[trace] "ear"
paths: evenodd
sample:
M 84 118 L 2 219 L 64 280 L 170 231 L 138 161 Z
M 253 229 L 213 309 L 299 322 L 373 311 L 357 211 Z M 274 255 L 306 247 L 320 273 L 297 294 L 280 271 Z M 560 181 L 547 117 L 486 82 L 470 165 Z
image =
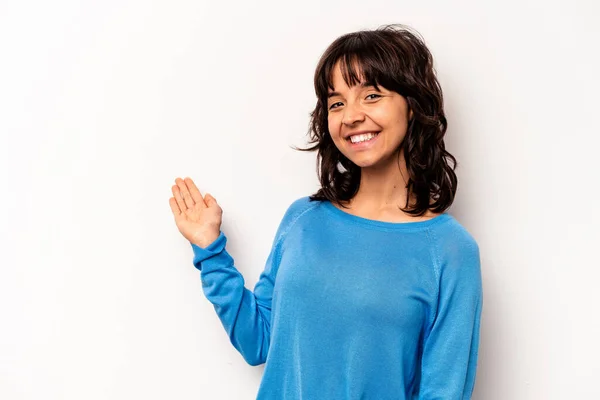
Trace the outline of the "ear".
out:
M 409 121 L 411 121 L 413 117 L 413 113 L 412 108 L 409 113 Z

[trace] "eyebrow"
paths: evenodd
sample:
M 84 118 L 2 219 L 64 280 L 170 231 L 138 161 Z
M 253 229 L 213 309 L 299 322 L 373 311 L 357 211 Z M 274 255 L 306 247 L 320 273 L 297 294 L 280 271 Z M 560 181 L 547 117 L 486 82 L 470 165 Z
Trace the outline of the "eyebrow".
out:
M 364 82 L 360 84 L 361 89 L 362 88 L 371 87 L 377 87 L 374 83 L 368 82 Z M 330 98 L 336 96 L 340 96 L 342 95 L 338 92 L 334 91 L 333 92 L 329 92 L 327 97 Z

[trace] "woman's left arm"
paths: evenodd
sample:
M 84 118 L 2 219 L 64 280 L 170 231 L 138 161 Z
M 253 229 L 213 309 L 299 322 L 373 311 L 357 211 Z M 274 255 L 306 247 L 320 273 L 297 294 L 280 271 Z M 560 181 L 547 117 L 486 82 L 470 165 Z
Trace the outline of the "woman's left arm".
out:
M 474 388 L 478 355 L 480 322 L 483 300 L 479 248 L 474 239 L 462 244 L 453 243 L 438 249 L 437 263 L 438 287 L 437 308 L 429 325 L 424 337 L 421 367 L 421 377 L 418 400 L 457 400 L 470 399 Z

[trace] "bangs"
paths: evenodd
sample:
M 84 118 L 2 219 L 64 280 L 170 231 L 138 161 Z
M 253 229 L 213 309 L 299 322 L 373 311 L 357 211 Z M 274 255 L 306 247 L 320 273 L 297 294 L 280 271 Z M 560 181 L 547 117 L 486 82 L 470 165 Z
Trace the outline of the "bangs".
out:
M 379 90 L 380 85 L 391 91 L 400 86 L 397 80 L 398 74 L 395 70 L 398 64 L 393 61 L 395 57 L 390 57 L 390 49 L 385 49 L 360 37 L 356 37 L 344 42 L 338 47 L 333 49 L 322 62 L 322 67 L 315 80 L 315 87 L 318 97 L 323 99 L 327 97 L 328 89 L 333 90 L 333 71 L 335 66 L 339 61 L 340 71 L 345 82 L 350 87 L 365 83 L 373 86 Z
M 382 85 L 382 82 L 389 81 L 384 70 L 378 67 L 377 63 L 373 60 L 355 53 L 353 54 L 342 54 L 337 58 L 328 63 L 324 72 L 324 82 L 327 89 L 322 91 L 326 94 L 328 89 L 334 90 L 333 83 L 333 71 L 336 64 L 339 60 L 341 74 L 346 84 L 350 87 L 364 83 L 372 85 L 379 89 L 378 85 Z

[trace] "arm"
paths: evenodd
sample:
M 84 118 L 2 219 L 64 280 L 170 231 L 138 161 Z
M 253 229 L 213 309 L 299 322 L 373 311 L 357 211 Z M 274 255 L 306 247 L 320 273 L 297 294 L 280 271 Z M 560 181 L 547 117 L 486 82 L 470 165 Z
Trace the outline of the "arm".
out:
M 472 242 L 457 250 L 452 248 L 444 257 L 437 257 L 440 261 L 437 309 L 431 322 L 425 332 L 421 368 L 421 379 L 418 400 L 454 400 L 471 399 L 475 381 L 478 354 L 480 319 L 483 302 L 479 250 L 476 243 Z
M 194 253 L 193 263 L 201 272 L 201 279 L 204 294 L 213 305 L 233 345 L 241 354 L 247 363 L 251 365 L 259 365 L 265 362 L 268 353 L 270 340 L 271 302 L 275 278 L 279 265 L 283 226 L 284 218 L 275 238 L 263 272 L 256 284 L 253 292 L 244 286 L 244 278 L 234 266 L 234 260 L 225 249 L 227 240 L 222 231 L 216 240 L 204 248 L 191 243 Z

